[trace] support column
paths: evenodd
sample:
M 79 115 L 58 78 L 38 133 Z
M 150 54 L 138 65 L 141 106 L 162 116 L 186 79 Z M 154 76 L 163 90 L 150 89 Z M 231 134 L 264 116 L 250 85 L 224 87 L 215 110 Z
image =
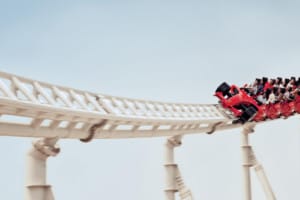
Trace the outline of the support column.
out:
M 265 193 L 266 197 L 267 200 L 276 200 L 276 198 L 271 186 L 265 173 L 263 166 L 261 164 L 257 163 L 254 167 L 255 171 L 260 182 L 262 186 Z
M 33 148 L 29 151 L 27 155 L 26 174 L 26 183 L 25 200 L 55 200 L 51 189 L 51 185 L 48 185 L 46 179 L 46 173 L 47 169 L 46 162 L 49 156 L 55 156 L 59 153 L 60 149 L 55 145 L 59 138 L 46 138 L 33 142 Z
M 275 194 L 274 193 L 268 180 L 262 165 L 258 162 L 251 146 L 249 143 L 249 139 L 248 135 L 253 132 L 254 132 L 254 125 L 250 124 L 243 126 L 242 137 L 241 136 L 242 147 L 243 165 L 244 183 L 244 188 L 245 200 L 251 200 L 251 183 L 250 172 L 250 168 L 253 167 L 256 173 L 258 179 L 262 186 L 267 199 L 270 200 L 276 200 Z
M 178 166 L 175 162 L 174 157 L 174 148 L 180 146 L 182 137 L 180 136 L 177 136 L 169 138 L 168 139 L 165 145 L 165 160 L 166 180 L 165 199 L 168 200 L 176 200 L 175 196 L 176 192 L 179 192 L 179 196 L 181 200 L 193 200 L 193 197 L 191 192 L 186 186 L 182 177 Z
M 243 162 L 242 166 L 243 170 L 244 182 L 244 200 L 250 200 L 252 199 L 251 192 L 251 179 L 250 168 L 252 165 L 250 157 L 251 147 L 249 144 L 249 139 L 248 134 L 254 132 L 254 125 L 245 125 L 243 128 L 241 135 L 241 145 Z
M 172 137 L 168 139 L 165 145 L 165 161 L 166 179 L 165 199 L 168 200 L 175 200 L 175 193 L 178 192 L 178 188 L 176 184 L 177 165 L 174 160 L 174 148 L 181 145 L 181 136 L 175 136 L 177 137 Z
M 176 182 L 178 189 L 179 196 L 181 200 L 193 200 L 193 197 L 191 192 L 186 186 L 180 172 L 179 168 L 177 168 Z

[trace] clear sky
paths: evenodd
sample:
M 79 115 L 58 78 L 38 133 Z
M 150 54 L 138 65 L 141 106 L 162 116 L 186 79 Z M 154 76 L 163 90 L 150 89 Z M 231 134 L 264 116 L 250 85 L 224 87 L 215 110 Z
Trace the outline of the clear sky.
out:
M 13 0 L 7 1 L 0 0 L 0 70 L 48 82 L 106 94 L 154 100 L 193 103 L 216 103 L 217 99 L 212 96 L 217 86 L 223 81 L 239 84 L 250 82 L 257 77 L 300 76 L 300 25 L 300 1 L 215 1 L 146 1 L 82 1 L 38 1 L 34 0 L 22 1 Z M 164 180 L 163 157 L 163 145 L 166 138 L 153 139 L 99 140 L 86 144 L 71 140 L 60 141 L 62 152 L 55 158 L 49 158 L 49 182 L 52 186 L 57 200 L 69 199 L 144 200 L 163 199 Z M 183 146 L 177 150 L 177 160 L 180 165 L 186 183 L 192 191 L 196 199 L 219 200 L 235 200 L 242 199 L 242 180 L 240 142 L 239 130 L 232 130 L 208 136 L 203 134 L 184 137 Z M 300 200 L 300 128 L 299 117 L 294 117 L 288 120 L 281 120 L 260 125 L 251 137 L 258 159 L 263 163 L 278 199 L 289 200 Z M 2 159 L 0 167 L 0 199 L 15 200 L 22 199 L 24 191 L 24 173 L 25 155 L 30 146 L 31 139 L 1 137 L 0 142 L 0 155 Z M 253 199 L 264 199 L 264 195 L 254 175 L 253 178 Z

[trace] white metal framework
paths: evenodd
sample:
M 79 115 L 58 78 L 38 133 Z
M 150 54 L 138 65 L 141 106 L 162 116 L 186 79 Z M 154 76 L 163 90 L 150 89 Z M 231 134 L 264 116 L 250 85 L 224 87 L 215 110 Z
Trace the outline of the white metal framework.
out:
M 165 149 L 166 188 L 165 195 L 166 200 L 175 200 L 175 193 L 179 192 L 181 200 L 193 200 L 190 190 L 186 188 L 177 165 L 174 160 L 174 148 L 180 145 L 182 135 L 196 133 L 212 133 L 216 131 L 241 127 L 241 124 L 232 124 L 233 116 L 217 105 L 167 103 L 125 98 L 100 94 L 50 84 L 6 73 L 0 71 L 0 136 L 9 136 L 43 138 L 34 142 L 32 150 L 28 153 L 27 162 L 26 200 L 54 200 L 51 186 L 46 183 L 46 161 L 49 156 L 56 156 L 59 152 L 59 148 L 55 145 L 58 140 L 66 138 L 79 139 L 85 143 L 93 139 L 109 139 L 169 136 Z M 248 143 L 248 128 L 244 128 L 242 144 L 244 162 L 245 186 L 246 200 L 251 200 L 249 167 L 254 166 L 263 184 L 269 199 L 275 199 L 274 195 L 260 165 L 258 164 Z
M 237 126 L 231 124 L 231 117 L 227 114 L 217 105 L 187 104 L 181 104 L 150 101 L 117 97 L 83 91 L 36 81 L 6 73 L 0 71 L 0 113 L 3 114 L 0 131 L 0 135 L 12 136 L 39 137 L 77 138 L 84 139 L 91 137 L 89 130 L 92 126 L 100 123 L 102 126 L 97 127 L 93 134 L 93 138 L 103 139 L 106 138 L 126 138 L 149 137 L 181 135 L 191 133 L 212 132 L 210 131 L 228 129 Z M 16 116 L 21 119 L 18 123 L 15 118 L 12 123 L 7 123 L 8 116 Z

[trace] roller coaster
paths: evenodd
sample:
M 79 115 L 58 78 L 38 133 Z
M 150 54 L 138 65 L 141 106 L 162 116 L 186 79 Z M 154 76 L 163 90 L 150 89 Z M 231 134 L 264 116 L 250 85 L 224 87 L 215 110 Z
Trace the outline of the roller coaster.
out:
M 25 137 L 36 138 L 31 149 L 27 155 L 25 200 L 54 200 L 54 195 L 50 185 L 46 181 L 46 163 L 48 157 L 57 155 L 60 151 L 56 141 L 63 139 L 77 139 L 86 143 L 94 139 L 111 139 L 151 137 L 167 137 L 165 148 L 166 187 L 164 191 L 166 200 L 175 200 L 175 194 L 178 193 L 181 200 L 193 200 L 192 192 L 185 185 L 178 166 L 174 160 L 174 148 L 180 146 L 182 137 L 187 134 L 206 133 L 210 134 L 219 131 L 237 128 L 242 128 L 242 140 L 244 187 L 245 200 L 251 200 L 250 168 L 254 168 L 265 192 L 267 199 L 276 199 L 262 166 L 257 160 L 248 139 L 249 133 L 253 132 L 256 124 L 264 121 L 256 122 L 232 123 L 237 118 L 229 110 L 218 104 L 193 104 L 171 103 L 127 98 L 112 96 L 69 88 L 38 81 L 11 74 L 4 72 L 0 72 L 0 112 L 1 116 L 0 131 L 0 136 Z

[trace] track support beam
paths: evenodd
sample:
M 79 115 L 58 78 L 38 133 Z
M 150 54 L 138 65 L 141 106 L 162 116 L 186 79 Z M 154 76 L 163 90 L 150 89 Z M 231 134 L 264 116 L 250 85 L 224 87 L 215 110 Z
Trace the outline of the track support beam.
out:
M 251 178 L 250 169 L 251 165 L 250 158 L 250 151 L 251 147 L 249 144 L 249 139 L 248 135 L 254 131 L 254 126 L 244 126 L 242 131 L 241 138 L 241 144 L 243 163 L 242 168 L 243 166 L 244 186 L 244 196 L 245 194 L 244 200 L 250 200 L 252 199 L 251 192 Z
M 248 124 L 243 127 L 243 128 L 241 136 L 241 143 L 243 163 L 242 168 L 243 166 L 244 186 L 244 199 L 246 200 L 250 200 L 252 199 L 251 186 L 251 179 L 250 168 L 253 167 L 256 173 L 257 177 L 263 188 L 267 200 L 276 200 L 275 194 L 274 193 L 268 180 L 262 165 L 258 162 L 254 153 L 252 146 L 250 145 L 249 138 L 249 134 L 253 132 L 254 132 L 254 126 L 256 126 L 252 124 Z
M 56 156 L 60 152 L 60 148 L 55 145 L 59 138 L 45 138 L 40 140 L 33 142 L 33 148 L 29 151 L 27 155 L 26 172 L 26 181 L 25 196 L 25 200 L 55 200 L 52 192 L 51 185 L 48 185 L 46 179 L 47 166 L 46 162 L 49 156 Z
M 176 192 L 179 192 L 180 199 L 183 200 L 193 200 L 193 198 L 191 192 L 185 185 L 182 177 L 177 164 L 175 163 L 174 154 L 174 148 L 180 146 L 181 144 L 181 136 L 179 136 L 169 137 L 165 145 L 165 165 L 164 165 L 166 172 L 166 180 L 165 199 L 168 200 L 176 200 L 175 196 Z

